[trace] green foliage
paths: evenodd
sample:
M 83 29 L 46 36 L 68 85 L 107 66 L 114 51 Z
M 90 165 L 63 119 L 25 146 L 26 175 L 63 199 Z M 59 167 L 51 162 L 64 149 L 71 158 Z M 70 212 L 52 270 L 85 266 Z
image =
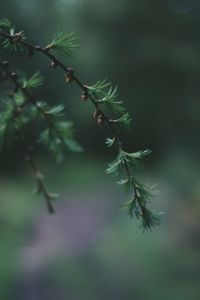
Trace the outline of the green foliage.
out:
M 69 150 L 73 152 L 78 152 L 82 151 L 82 149 L 79 145 L 74 139 L 73 132 L 73 124 L 70 122 L 58 122 L 53 126 L 46 129 L 41 133 L 39 141 L 43 143 L 47 148 L 47 149 L 55 155 L 58 161 L 62 160 L 64 158 L 66 150 Z
M 123 151 L 119 151 L 119 153 L 117 157 L 112 162 L 108 164 L 108 168 L 106 169 L 106 173 L 108 174 L 112 174 L 116 176 L 118 176 L 120 172 L 123 168 L 124 164 L 124 158 Z
M 25 102 L 26 101 L 24 93 L 23 94 L 22 90 L 19 90 L 12 94 L 13 99 L 17 106 L 22 106 Z
M 33 76 L 28 79 L 27 79 L 25 74 L 24 73 L 21 77 L 21 81 L 20 79 L 23 88 L 27 89 L 36 88 L 42 85 L 43 81 L 43 77 L 40 74 L 40 72 L 36 72 L 36 73 L 32 75 Z
M 125 113 L 119 118 L 115 120 L 113 120 L 111 121 L 120 125 L 124 125 L 128 127 L 130 126 L 132 120 L 128 111 L 127 113 Z
M 142 226 L 144 229 L 151 228 L 159 223 L 159 216 L 154 213 L 150 210 L 148 210 L 146 204 L 151 199 L 151 194 L 144 185 L 137 182 L 135 178 L 135 171 L 140 165 L 140 161 L 144 156 L 148 155 L 151 151 L 147 150 L 137 151 L 139 152 L 130 153 L 122 149 L 121 143 L 118 139 L 114 132 L 113 138 L 107 138 L 105 144 L 106 142 L 107 147 L 112 147 L 116 141 L 119 147 L 119 151 L 117 156 L 112 162 L 108 164 L 106 171 L 107 174 L 111 174 L 115 176 L 127 176 L 127 178 L 119 180 L 118 184 L 123 187 L 126 192 L 130 198 L 123 206 L 127 211 L 131 218 L 135 215 L 138 219 L 142 219 Z M 102 81 L 98 81 L 95 85 L 88 87 L 90 93 L 95 100 L 98 105 L 106 104 L 114 113 L 118 112 L 122 113 L 126 109 L 124 109 L 122 101 L 117 101 L 117 87 L 113 88 L 111 84 L 106 79 Z M 127 112 L 122 114 L 119 118 L 109 120 L 110 124 L 115 124 L 124 126 L 129 127 L 131 123 L 131 119 L 130 114 Z
M 0 142 L 1 148 L 6 147 L 10 147 L 13 143 L 15 141 L 21 138 L 21 135 L 25 125 L 29 122 L 32 117 L 30 113 L 21 113 L 21 111 L 14 101 L 14 96 L 13 99 L 8 98 L 5 102 L 4 100 L 3 110 L 0 114 Z
M 36 101 L 29 93 L 28 89 L 35 88 L 41 85 L 43 79 L 38 71 L 30 78 L 28 80 L 24 74 L 12 76 L 7 67 L 6 68 L 7 75 L 10 75 L 17 87 L 16 92 L 13 92 L 12 99 L 6 101 L 5 106 L 1 114 L 0 125 L 1 144 L 9 145 L 12 140 L 17 139 L 16 132 L 20 134 L 20 130 L 24 129 L 25 125 L 34 118 L 38 117 L 44 120 L 47 128 L 41 133 L 38 142 L 43 143 L 48 150 L 56 156 L 58 160 L 64 158 L 66 150 L 73 152 L 78 152 L 82 151 L 81 146 L 75 141 L 74 134 L 74 130 L 72 122 L 64 121 L 64 105 L 58 105 L 50 107 L 45 103 Z
M 137 219 L 141 219 L 142 221 L 141 225 L 144 231 L 145 230 L 151 229 L 154 227 L 160 224 L 160 218 L 162 214 L 154 211 L 146 207 L 152 197 L 153 196 L 151 188 L 137 182 L 134 177 L 133 177 L 128 180 L 121 181 L 120 184 L 124 185 L 126 189 L 130 196 L 130 200 L 126 202 L 122 205 L 122 209 L 127 211 L 127 212 L 131 219 L 135 215 Z
M 2 32 L 1 27 L 5 27 L 6 31 L 7 32 L 3 32 L 2 34 L 4 38 L 2 42 L 2 46 L 7 49 L 15 50 L 19 50 L 23 51 L 23 46 L 21 42 L 25 39 L 24 33 L 23 31 L 19 32 L 15 32 L 15 28 L 14 26 L 12 27 L 10 22 L 6 19 L 5 18 L 3 22 L 0 26 L 0 32 Z M 1 43 L 1 39 L 0 41 Z
M 113 146 L 115 142 L 115 138 L 107 138 L 105 143 L 107 146 L 108 147 L 112 147 Z
M 72 57 L 73 57 L 74 50 L 78 47 L 77 40 L 77 38 L 74 33 L 65 33 L 61 30 L 60 29 L 55 35 L 52 41 L 47 47 L 48 49 L 55 50 L 58 54 L 65 55 Z
M 43 131 L 40 135 L 39 142 L 44 144 L 51 153 L 54 154 L 59 161 L 65 157 L 66 150 L 73 152 L 82 152 L 82 147 L 78 144 L 74 138 L 74 130 L 73 123 L 63 120 L 64 114 L 63 109 L 64 111 L 64 105 L 58 105 L 50 108 L 45 104 L 40 103 L 39 108 L 40 106 L 40 116 L 47 121 L 49 125 L 48 128 Z
M 23 47 L 21 43 L 25 38 L 24 33 L 23 31 L 17 32 L 15 30 L 15 26 L 12 26 L 11 22 L 6 18 L 4 18 L 0 20 L 0 32 L 2 32 L 2 34 L 0 37 L 0 42 L 1 42 L 3 47 L 8 49 L 15 50 L 19 50 L 17 49 L 23 50 Z M 6 31 L 3 31 L 4 30 Z
M 104 104 L 114 112 L 117 112 L 122 113 L 125 109 L 123 106 L 123 102 L 118 100 L 117 99 L 118 95 L 117 91 L 117 87 L 115 87 L 113 88 L 111 83 L 106 81 L 108 80 L 106 79 L 102 80 L 104 81 L 97 81 L 93 86 L 89 86 L 88 88 L 90 92 L 96 99 L 97 103 L 102 104 Z
M 11 26 L 12 28 L 10 21 L 6 18 L 4 18 L 0 20 L 0 28 L 11 29 Z
M 44 114 L 49 117 L 53 121 L 57 121 L 59 118 L 64 116 L 64 105 L 60 104 L 53 107 L 47 107 L 49 106 L 45 103 L 39 103 L 39 107 L 43 110 L 41 111 L 46 113 Z
M 122 177 L 127 176 L 127 178 L 119 180 L 117 183 L 123 187 L 129 198 L 129 200 L 122 205 L 122 208 L 126 210 L 131 219 L 135 214 L 136 218 L 143 220 L 142 221 L 142 225 L 143 229 L 150 229 L 155 226 L 159 224 L 160 220 L 160 213 L 157 213 L 147 208 L 147 205 L 153 196 L 152 189 L 141 183 L 139 183 L 135 177 L 135 172 L 140 164 L 140 160 L 151 152 L 148 150 L 144 150 L 133 153 L 129 153 L 121 149 L 120 150 L 115 160 L 111 162 L 106 170 L 106 173 Z
M 142 221 L 142 228 L 149 229 L 159 224 L 159 214 L 147 208 L 147 205 L 153 196 L 148 187 L 138 181 L 135 174 L 140 164 L 141 159 L 150 153 L 149 149 L 135 152 L 127 152 L 124 148 L 116 130 L 116 125 L 120 125 L 129 127 L 131 123 L 131 118 L 129 113 L 125 109 L 122 101 L 118 100 L 118 95 L 117 88 L 105 79 L 97 82 L 91 86 L 83 84 L 79 78 L 75 77 L 73 69 L 65 66 L 51 51 L 55 51 L 56 55 L 59 54 L 72 57 L 74 51 L 77 47 L 77 40 L 73 33 L 65 33 L 61 31 L 57 32 L 53 40 L 48 46 L 44 48 L 26 43 L 23 31 L 15 33 L 15 28 L 10 25 L 10 22 L 4 19 L 0 23 L 0 27 L 7 31 L 0 30 L 0 42 L 4 48 L 17 49 L 27 48 L 29 58 L 36 52 L 41 53 L 51 59 L 51 66 L 61 68 L 65 73 L 65 79 L 67 83 L 74 82 L 82 89 L 81 99 L 84 101 L 90 100 L 95 107 L 94 117 L 99 125 L 107 124 L 111 132 L 111 137 L 107 138 L 105 143 L 108 148 L 115 146 L 118 151 L 117 157 L 107 166 L 106 173 L 119 177 L 118 184 L 124 188 L 128 196 L 128 200 L 123 206 L 131 218 L 134 216 Z M 27 79 L 25 75 L 17 75 L 11 72 L 7 63 L 0 61 L 0 65 L 7 77 L 11 79 L 15 86 L 13 93 L 12 100 L 8 102 L 1 114 L 0 127 L 0 135 L 2 139 L 2 145 L 7 139 L 8 135 L 12 141 L 17 136 L 16 132 L 22 133 L 28 122 L 37 117 L 41 118 L 45 122 L 45 127 L 39 134 L 38 142 L 42 144 L 59 160 L 64 158 L 67 150 L 71 152 L 79 152 L 83 150 L 74 137 L 74 130 L 72 122 L 66 121 L 64 111 L 64 106 L 59 104 L 51 107 L 44 101 L 39 101 L 30 93 L 32 88 L 36 88 L 42 85 L 42 78 L 39 72 Z M 43 183 L 42 179 L 38 176 L 39 172 L 30 154 L 27 157 L 27 162 L 32 169 L 37 181 L 37 190 L 44 195 L 50 212 L 54 212 L 51 202 L 52 198 L 50 193 L 48 193 Z M 114 114 L 118 113 L 121 115 L 114 118 L 109 118 L 102 109 L 105 105 Z
M 12 139 L 13 136 L 15 132 L 16 124 L 13 120 L 14 112 L 14 108 L 10 101 L 6 101 L 6 106 L 5 104 L 4 110 L 0 115 L 0 144 L 2 149 L 4 145 L 9 146 L 10 146 Z
M 108 174 L 112 174 L 118 176 L 121 171 L 126 171 L 127 169 L 127 167 L 133 169 L 139 166 L 140 164 L 139 160 L 150 153 L 150 151 L 148 150 L 144 150 L 133 153 L 129 153 L 121 149 L 120 149 L 117 157 L 113 162 L 109 163 L 108 167 L 106 170 L 106 171 Z

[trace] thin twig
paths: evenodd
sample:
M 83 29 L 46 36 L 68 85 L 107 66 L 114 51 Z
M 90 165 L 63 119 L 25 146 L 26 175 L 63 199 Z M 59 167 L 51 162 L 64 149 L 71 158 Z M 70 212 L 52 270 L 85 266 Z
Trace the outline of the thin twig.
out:
M 43 177 L 41 173 L 40 173 L 34 160 L 32 155 L 30 153 L 26 156 L 25 160 L 31 169 L 36 179 L 37 183 L 37 191 L 38 193 L 42 193 L 46 201 L 47 205 L 47 206 L 49 213 L 54 213 L 55 211 L 52 202 L 53 197 L 52 196 L 47 190 L 44 184 L 42 179 Z

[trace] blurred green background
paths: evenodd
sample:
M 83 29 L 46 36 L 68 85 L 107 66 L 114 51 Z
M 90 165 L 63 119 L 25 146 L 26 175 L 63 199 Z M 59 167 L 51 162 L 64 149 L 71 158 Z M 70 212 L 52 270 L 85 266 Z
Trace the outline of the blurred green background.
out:
M 35 54 L 32 60 L 25 59 L 23 53 L 5 53 L 5 58 L 11 60 L 13 68 L 21 69 L 30 74 L 40 69 L 45 78 L 44 84 L 38 91 L 38 95 L 51 103 L 65 102 L 68 118 L 74 121 L 77 137 L 86 152 L 77 157 L 68 156 L 62 165 L 58 165 L 40 149 L 37 158 L 41 170 L 46 174 L 45 183 L 55 192 L 59 192 L 60 197 L 56 205 L 56 216 L 49 216 L 46 211 L 43 199 L 31 193 L 34 185 L 34 180 L 23 162 L 23 145 L 1 154 L 0 186 L 0 296 L 2 300 L 78 299 L 173 300 L 200 300 L 200 227 L 199 223 L 200 209 L 200 158 L 199 153 L 200 117 L 200 2 L 196 0 L 100 0 L 0 0 L 0 18 L 6 17 L 13 22 L 18 30 L 24 30 L 28 41 L 45 46 L 52 38 L 57 29 L 76 32 L 80 39 L 80 46 L 74 60 L 65 59 L 66 65 L 74 67 L 78 75 L 85 83 L 90 84 L 106 77 L 119 87 L 120 97 L 133 116 L 132 130 L 120 132 L 124 143 L 130 151 L 146 148 L 152 149 L 152 155 L 144 161 L 145 167 L 142 171 L 143 180 L 150 183 L 159 182 L 157 187 L 160 192 L 153 202 L 153 207 L 165 212 L 161 226 L 152 232 L 143 234 L 139 229 L 138 223 L 128 219 L 118 208 L 124 199 L 113 178 L 104 174 L 106 163 L 112 159 L 114 154 L 103 145 L 108 129 L 98 127 L 92 117 L 93 109 L 91 105 L 80 101 L 80 92 L 75 85 L 65 86 L 62 71 L 49 69 L 49 61 L 44 57 Z M 33 139 L 38 129 L 35 125 L 27 139 Z

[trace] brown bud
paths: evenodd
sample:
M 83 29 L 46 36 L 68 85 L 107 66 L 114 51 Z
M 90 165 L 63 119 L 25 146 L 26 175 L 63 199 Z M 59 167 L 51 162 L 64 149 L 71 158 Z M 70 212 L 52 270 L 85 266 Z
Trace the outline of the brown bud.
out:
M 15 44 L 16 43 L 20 42 L 22 39 L 23 35 L 23 31 L 16 33 L 11 37 L 11 42 Z
M 66 83 L 71 83 L 73 81 L 73 77 L 74 71 L 70 66 L 68 69 L 67 67 L 67 72 L 65 74 L 65 79 Z
M 97 121 L 98 125 L 102 125 L 104 120 L 103 116 L 104 115 L 100 114 L 97 119 Z
M 11 75 L 11 76 L 13 79 L 17 79 L 17 75 L 14 71 Z
M 83 92 L 81 96 L 81 98 L 83 101 L 87 101 L 88 99 L 88 93 L 84 91 Z
M 101 110 L 100 110 L 96 108 L 96 109 L 93 114 L 93 116 L 95 119 L 99 119 L 97 118 L 103 115 L 102 114 Z
M 58 65 L 58 63 L 56 59 L 52 60 L 52 61 L 50 65 L 51 67 L 56 68 Z
M 68 67 L 67 69 L 67 73 L 69 73 L 73 75 L 74 71 L 72 67 Z
M 88 97 L 86 95 L 82 94 L 81 97 L 82 102 L 83 101 L 87 101 Z
M 83 91 L 81 97 L 82 100 L 85 101 L 89 98 L 88 88 L 85 84 L 83 87 Z
M 66 83 L 71 83 L 73 81 L 73 77 L 71 75 L 67 74 L 65 74 L 65 79 Z

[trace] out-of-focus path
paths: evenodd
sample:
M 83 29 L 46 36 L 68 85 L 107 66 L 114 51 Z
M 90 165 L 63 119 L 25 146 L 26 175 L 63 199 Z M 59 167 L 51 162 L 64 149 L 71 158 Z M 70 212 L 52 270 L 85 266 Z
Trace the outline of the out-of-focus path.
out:
M 103 190 L 88 192 L 82 195 L 80 193 L 64 196 L 70 201 L 61 201 L 56 203 L 56 214 L 52 216 L 47 214 L 45 211 L 35 218 L 31 233 L 27 235 L 27 240 L 20 250 L 19 269 L 19 277 L 16 289 L 17 299 L 24 300 L 35 300 L 54 299 L 59 293 L 59 300 L 65 299 L 60 290 L 56 292 L 56 286 L 48 280 L 48 266 L 57 260 L 59 256 L 65 256 L 73 258 L 79 258 L 87 252 L 90 247 L 92 247 L 96 240 L 100 238 L 104 231 L 106 225 L 112 217 L 113 213 L 117 214 L 117 204 L 114 209 L 113 203 L 116 199 L 116 195 L 112 195 L 106 188 Z

